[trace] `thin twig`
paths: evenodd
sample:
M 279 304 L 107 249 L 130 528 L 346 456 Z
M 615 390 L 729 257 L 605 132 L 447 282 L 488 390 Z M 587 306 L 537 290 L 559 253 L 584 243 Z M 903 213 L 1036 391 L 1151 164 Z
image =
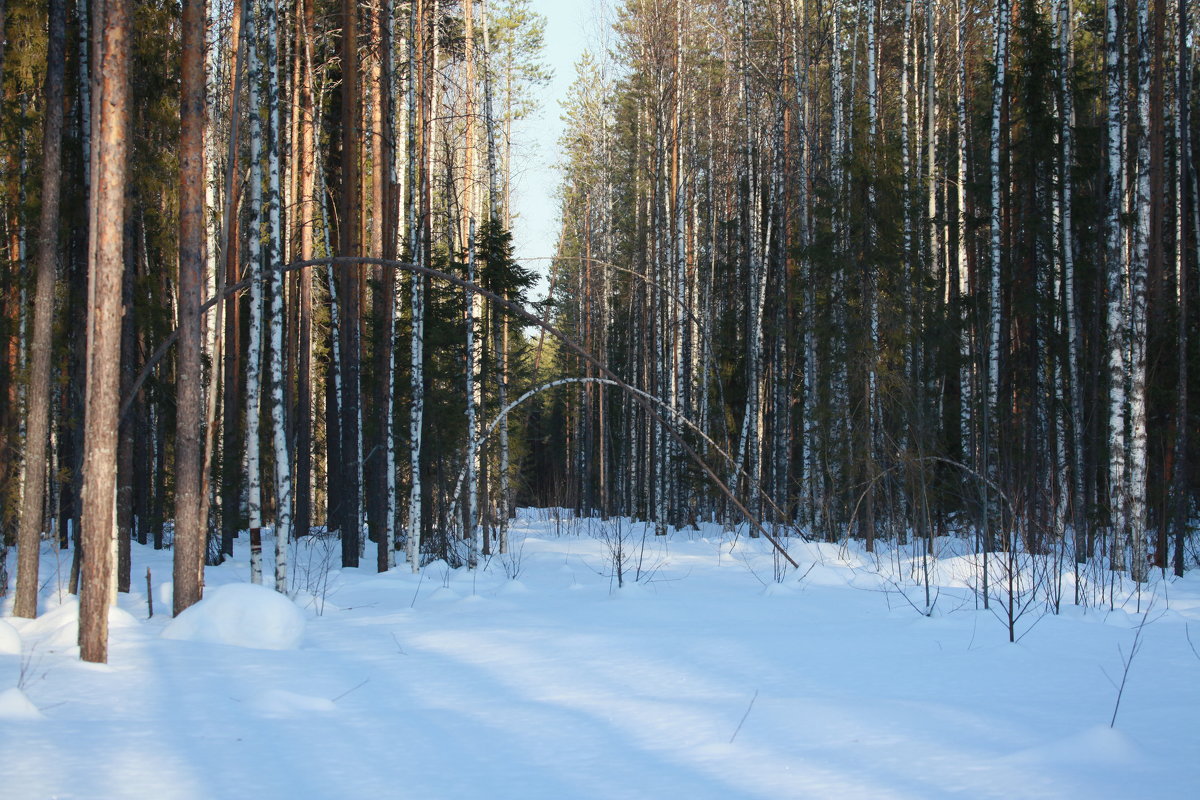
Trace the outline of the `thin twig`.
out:
M 344 692 L 336 697 L 332 698 L 331 702 L 335 703 L 349 694 L 367 684 L 370 679 L 363 679 L 361 683 Z
M 748 717 L 751 711 L 758 694 L 758 690 L 756 689 L 752 698 L 751 699 L 747 708 L 729 741 L 731 745 L 740 731 L 744 723 Z

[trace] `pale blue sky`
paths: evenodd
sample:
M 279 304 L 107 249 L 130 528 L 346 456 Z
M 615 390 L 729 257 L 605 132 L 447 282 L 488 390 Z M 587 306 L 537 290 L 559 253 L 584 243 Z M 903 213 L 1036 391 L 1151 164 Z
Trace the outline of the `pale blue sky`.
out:
M 514 132 L 514 138 L 530 146 L 514 153 L 514 171 L 521 170 L 520 174 L 514 176 L 514 208 L 519 216 L 514 224 L 514 243 L 518 260 L 553 256 L 560 226 L 557 192 L 559 183 L 557 143 L 563 129 L 560 104 L 573 80 L 574 66 L 584 49 L 590 45 L 596 28 L 596 0 L 532 0 L 533 7 L 546 18 L 545 60 L 554 72 L 553 80 L 542 90 L 541 107 L 537 115 Z M 526 264 L 544 275 L 549 262 L 529 260 Z M 543 283 L 534 292 L 535 297 L 541 296 L 546 289 Z

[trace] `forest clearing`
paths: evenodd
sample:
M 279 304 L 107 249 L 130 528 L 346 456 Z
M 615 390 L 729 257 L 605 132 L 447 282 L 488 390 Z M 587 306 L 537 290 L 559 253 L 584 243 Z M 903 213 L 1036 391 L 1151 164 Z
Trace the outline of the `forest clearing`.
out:
M 1195 783 L 1200 622 L 1200 191 L 1195 0 L 73 0 L 0 0 L 0 794 L 21 796 L 808 797 L 1174 797 Z M 531 243 L 523 231 L 534 216 L 555 232 Z M 553 174 L 532 169 L 540 147 Z

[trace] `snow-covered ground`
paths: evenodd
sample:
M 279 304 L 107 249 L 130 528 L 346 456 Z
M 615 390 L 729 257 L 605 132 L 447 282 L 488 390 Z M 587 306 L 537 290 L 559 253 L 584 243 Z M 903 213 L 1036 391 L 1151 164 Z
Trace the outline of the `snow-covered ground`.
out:
M 514 555 L 493 558 L 474 572 L 434 563 L 415 576 L 403 565 L 387 574 L 337 569 L 336 543 L 308 538 L 294 553 L 292 603 L 247 583 L 246 558 L 207 571 L 206 600 L 175 622 L 170 619 L 170 553 L 134 546 L 134 588 L 112 612 L 109 665 L 77 661 L 77 602 L 62 592 L 70 559 L 47 548 L 42 559 L 42 617 L 32 621 L 11 618 L 11 598 L 0 607 L 0 796 L 4 798 L 695 798 L 1148 798 L 1195 797 L 1200 780 L 1200 654 L 1200 572 L 1178 579 L 1159 576 L 1139 595 L 1117 585 L 1115 604 L 1076 608 L 1068 580 L 1060 615 L 1046 614 L 1042 588 L 1028 590 L 1014 645 L 1001 615 L 977 607 L 974 560 L 944 543 L 935 565 L 932 615 L 905 553 L 866 554 L 857 548 L 789 543 L 802 568 L 782 575 L 765 541 L 733 536 L 714 527 L 658 539 L 629 524 L 576 521 L 525 511 L 513 531 Z M 623 548 L 625 587 L 618 590 L 612 552 Z M 151 569 L 155 615 L 147 619 L 146 568 Z M 1123 677 L 1126 681 L 1114 728 L 1109 727 Z

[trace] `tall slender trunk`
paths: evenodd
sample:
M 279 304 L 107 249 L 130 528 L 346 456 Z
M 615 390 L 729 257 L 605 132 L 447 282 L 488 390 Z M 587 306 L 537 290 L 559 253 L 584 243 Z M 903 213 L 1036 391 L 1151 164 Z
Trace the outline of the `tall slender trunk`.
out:
M 298 368 L 295 414 L 295 486 L 294 528 L 297 536 L 308 535 L 312 524 L 312 397 L 313 277 L 311 268 L 305 267 L 299 273 L 299 294 Z M 299 85 L 295 88 L 299 96 L 299 196 L 297 205 L 300 260 L 307 261 L 314 257 L 314 227 L 317 221 L 314 207 L 318 200 L 315 194 L 316 116 L 311 54 L 314 25 L 313 0 L 301 0 L 296 15 Z
M 249 9 L 245 29 L 247 40 L 247 66 L 249 78 L 249 206 L 250 218 L 248 230 L 247 270 L 250 281 L 248 342 L 246 375 L 245 436 L 248 523 L 251 542 L 251 581 L 261 584 L 261 542 L 262 508 L 260 457 L 260 420 L 262 353 L 263 295 L 262 233 L 263 225 L 262 155 L 263 139 L 261 109 L 262 66 L 258 53 L 260 34 L 258 0 L 248 0 Z
M 995 483 L 999 475 L 998 448 L 995 441 L 999 431 L 999 388 L 1002 352 L 1003 348 L 1001 322 L 1002 221 L 1003 217 L 1002 198 L 1003 185 L 1002 162 L 1003 116 L 1008 50 L 1009 0 L 997 0 L 994 19 L 995 39 L 995 76 L 992 89 L 990 151 L 989 162 L 991 193 L 990 228 L 990 266 L 988 304 L 990 318 L 988 342 L 987 395 L 984 424 L 984 440 L 982 450 L 987 465 L 986 476 Z
M 958 295 L 960 305 L 959 366 L 960 409 L 959 430 L 962 459 L 967 466 L 974 466 L 976 453 L 973 445 L 974 429 L 975 377 L 972 332 L 974 318 L 971 312 L 971 263 L 967 233 L 968 210 L 967 206 L 968 160 L 969 138 L 967 108 L 966 43 L 967 0 L 958 0 L 956 7 L 955 39 L 957 55 L 957 176 L 956 186 Z
M 478 432 L 477 416 L 476 335 L 475 331 L 476 315 L 475 293 L 468 288 L 464 292 L 464 305 L 466 336 L 465 362 L 467 434 L 468 443 L 467 460 L 467 486 L 468 500 L 465 515 L 465 537 L 469 545 L 468 567 L 475 568 L 480 550 L 478 517 L 479 511 L 478 482 Z M 475 219 L 471 217 L 468 223 L 468 263 L 467 280 L 472 284 L 476 281 L 475 240 Z
M 498 170 L 490 59 L 491 49 L 488 10 L 488 0 L 482 0 L 480 24 L 483 30 L 484 112 L 486 131 L 486 145 L 488 200 L 487 212 L 493 226 L 501 225 L 502 199 L 498 181 Z M 497 489 L 498 549 L 501 554 L 508 552 L 508 529 L 510 512 L 509 485 L 510 457 L 509 429 L 506 422 L 499 432 L 500 458 Z M 508 375 L 508 354 L 507 317 L 493 312 L 495 345 L 497 396 L 498 405 L 503 408 L 507 401 Z M 603 476 L 603 462 L 600 470 Z
M 1122 102 L 1120 0 L 1108 0 L 1106 19 L 1106 83 L 1107 127 L 1106 132 L 1107 208 L 1105 253 L 1108 289 L 1106 319 L 1108 343 L 1109 393 L 1108 435 L 1109 443 L 1109 521 L 1111 536 L 1110 563 L 1113 569 L 1122 569 L 1124 564 L 1124 538 L 1127 534 L 1128 518 L 1127 433 L 1126 396 L 1128 333 L 1125 324 L 1127 316 L 1127 279 L 1124 254 L 1124 225 L 1122 218 L 1124 182 Z
M 1190 508 L 1188 444 L 1190 431 L 1188 386 L 1190 342 L 1189 331 L 1189 294 L 1188 267 L 1189 253 L 1187 231 L 1191 208 L 1196 199 L 1187 192 L 1191 182 L 1191 140 L 1190 117 L 1191 87 L 1191 52 L 1189 34 L 1189 0 L 1177 0 L 1177 77 L 1175 126 L 1177 143 L 1175 224 L 1178 356 L 1175 450 L 1173 481 L 1173 521 L 1174 535 L 1173 568 L 1176 575 L 1182 578 L 1185 568 L 1185 549 Z
M 131 27 L 128 4 L 123 0 L 95 0 L 94 11 L 98 64 L 91 92 L 99 99 L 92 147 L 94 190 L 92 206 L 91 249 L 94 254 L 90 285 L 82 511 L 81 524 L 83 571 L 80 604 L 79 642 L 82 660 L 103 663 L 107 661 L 108 610 L 114 587 L 113 554 L 116 439 L 118 426 L 120 349 L 120 310 L 126 162 L 127 85 Z
M 222 386 L 221 551 L 228 559 L 233 557 L 233 541 L 241 526 L 242 447 L 241 378 L 241 303 L 238 294 L 232 293 L 225 301 L 223 343 L 224 350 Z M 246 58 L 246 36 L 242 33 L 248 8 L 245 0 L 239 0 L 235 5 L 230 31 L 231 46 L 236 55 L 230 82 L 231 129 L 230 158 L 226 166 L 226 183 L 224 199 L 224 234 L 223 253 L 226 285 L 236 283 L 241 277 L 240 228 L 238 209 L 240 205 L 238 144 L 237 132 L 240 128 L 240 102 Z
M 1147 522 L 1146 493 L 1148 456 L 1146 421 L 1147 277 L 1150 261 L 1151 215 L 1158 202 L 1152 203 L 1150 168 L 1151 111 L 1150 40 L 1148 0 L 1137 0 L 1137 19 L 1138 133 L 1137 138 L 1136 223 L 1129 281 L 1130 301 L 1129 329 L 1130 345 L 1129 382 L 1130 445 L 1129 456 L 1129 533 L 1131 540 L 1131 575 L 1135 581 L 1144 582 L 1148 571 L 1146 533 Z
M 45 101 L 41 203 L 38 238 L 37 275 L 29 372 L 28 417 L 26 426 L 25 475 L 18 540 L 17 580 L 13 608 L 14 616 L 33 618 L 37 615 L 38 573 L 49 442 L 50 372 L 54 294 L 57 271 L 61 146 L 62 133 L 66 26 L 66 0 L 50 0 Z M 0 4 L 0 17 L 5 12 Z
M 409 428 L 410 471 L 411 477 L 407 550 L 407 556 L 413 573 L 420 572 L 422 526 L 423 522 L 421 467 L 422 435 L 424 408 L 424 279 L 415 272 L 411 277 L 411 310 L 410 363 L 411 397 Z M 416 52 L 417 34 L 424 36 L 423 6 L 410 10 L 408 114 L 408 200 L 411 259 L 420 266 L 424 266 L 426 216 L 423 212 L 428 185 L 428 173 L 417 149 L 416 138 L 416 101 L 415 90 L 418 77 Z M 427 147 L 432 126 L 427 113 L 422 113 L 422 144 Z M 426 90 L 432 92 L 432 80 L 427 78 L 422 85 L 422 99 Z M 418 190 L 418 169 L 420 185 Z
M 343 403 L 340 409 L 341 449 L 342 464 L 337 466 L 351 479 L 342 483 L 342 519 L 341 523 L 342 563 L 344 567 L 357 567 L 360 553 L 360 500 L 362 467 L 360 411 L 361 317 L 361 279 L 357 268 L 339 272 L 344 318 L 341 328 L 342 386 Z M 342 167 L 339 254 L 349 256 L 361 256 L 361 191 L 359 126 L 361 117 L 359 79 L 357 3 L 342 0 L 341 11 L 343 25 L 340 42 L 342 80 L 341 151 Z
M 1064 314 L 1067 332 L 1067 344 L 1065 377 L 1069 387 L 1071 500 L 1070 504 L 1077 563 L 1083 563 L 1091 555 L 1085 550 L 1088 539 L 1083 476 L 1085 467 L 1083 445 L 1084 437 L 1082 380 L 1081 367 L 1083 358 L 1080 338 L 1075 276 L 1073 214 L 1074 118 L 1074 96 L 1070 77 L 1073 66 L 1073 41 L 1072 0 L 1059 0 L 1058 32 L 1060 87 L 1060 181 L 1061 211 L 1060 217 Z
M 278 592 L 287 593 L 287 550 L 292 534 L 292 484 L 291 459 L 286 421 L 285 378 L 285 359 L 283 327 L 285 313 L 283 275 L 279 268 L 283 261 L 283 224 L 281 212 L 280 140 L 282 133 L 280 110 L 278 68 L 278 23 L 274 0 L 264 0 L 265 56 L 267 71 L 267 153 L 268 168 L 267 219 L 268 226 L 266 264 L 269 277 L 268 289 L 271 303 L 269 326 L 271 365 L 271 414 L 274 455 L 276 516 L 274 528 L 275 550 L 275 587 Z
M 878 379 L 880 348 L 879 333 L 880 319 L 877 265 L 873 262 L 876 258 L 877 236 L 875 171 L 878 163 L 878 48 L 876 22 L 879 11 L 878 2 L 869 0 L 867 15 L 867 78 L 869 173 L 867 178 L 868 210 L 867 239 L 864 249 L 867 255 L 863 276 L 864 302 L 869 334 L 866 371 L 867 394 L 866 399 L 866 450 L 867 468 L 864 507 L 864 533 L 866 550 L 873 551 L 876 532 L 875 506 L 877 475 L 881 453 L 881 437 L 880 402 L 878 394 Z
M 204 61 L 204 0 L 186 0 L 183 7 L 183 62 L 181 92 L 181 131 L 180 258 L 178 289 L 179 337 L 176 377 L 176 445 L 175 452 L 176 522 L 173 552 L 173 613 L 177 615 L 201 599 L 202 591 L 206 526 L 201 518 L 201 435 L 203 427 L 202 386 L 202 337 L 200 313 L 204 275 L 205 198 L 204 131 L 206 119 Z
M 365 502 L 371 539 L 376 543 L 376 569 L 381 572 L 388 570 L 391 550 L 389 543 L 394 533 L 389 517 L 389 483 L 394 456 L 392 426 L 393 337 L 395 292 L 395 268 L 390 266 L 372 267 L 373 320 L 375 332 L 373 362 L 375 390 L 370 398 L 370 415 L 379 422 L 370 428 L 371 441 L 364 443 Z M 394 258 L 394 214 L 392 206 L 391 52 L 390 1 L 381 0 L 368 8 L 370 52 L 367 86 L 370 94 L 368 119 L 371 162 L 369 234 L 369 253 L 377 257 Z

